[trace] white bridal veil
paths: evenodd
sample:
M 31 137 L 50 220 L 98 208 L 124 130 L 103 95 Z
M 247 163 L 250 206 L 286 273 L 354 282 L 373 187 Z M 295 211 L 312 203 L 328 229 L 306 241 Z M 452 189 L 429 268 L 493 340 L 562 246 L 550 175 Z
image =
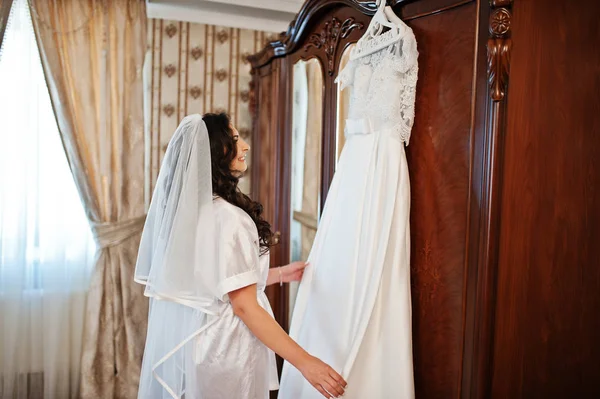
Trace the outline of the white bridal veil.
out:
M 215 254 L 214 218 L 209 137 L 206 126 L 200 115 L 190 115 L 183 119 L 170 141 L 161 167 L 143 231 L 135 273 L 135 281 L 145 285 L 145 295 L 150 298 L 150 306 L 147 336 L 138 397 L 146 399 L 161 398 L 195 398 L 201 396 L 194 390 L 198 385 L 192 354 L 194 338 L 210 325 L 218 311 L 214 300 L 217 296 L 218 272 L 214 266 Z

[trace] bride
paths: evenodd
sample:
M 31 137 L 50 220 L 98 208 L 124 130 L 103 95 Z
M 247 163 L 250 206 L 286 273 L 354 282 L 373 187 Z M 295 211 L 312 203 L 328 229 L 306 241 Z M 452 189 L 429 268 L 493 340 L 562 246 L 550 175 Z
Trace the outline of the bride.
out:
M 245 157 L 249 148 L 225 115 L 208 114 L 203 116 L 194 115 L 184 118 L 171 139 L 161 168 L 142 236 L 134 280 L 145 285 L 145 294 L 151 299 L 147 335 L 138 395 L 140 399 L 165 398 L 210 399 L 266 399 L 270 391 L 278 388 L 275 352 L 295 366 L 308 382 L 328 398 L 343 394 L 346 383 L 340 375 L 320 360 L 310 355 L 291 339 L 275 321 L 264 288 L 269 284 L 300 280 L 306 265 L 301 262 L 269 270 L 269 252 L 273 235 L 270 225 L 261 216 L 262 206 L 241 193 L 237 187 L 238 178 L 247 168 Z

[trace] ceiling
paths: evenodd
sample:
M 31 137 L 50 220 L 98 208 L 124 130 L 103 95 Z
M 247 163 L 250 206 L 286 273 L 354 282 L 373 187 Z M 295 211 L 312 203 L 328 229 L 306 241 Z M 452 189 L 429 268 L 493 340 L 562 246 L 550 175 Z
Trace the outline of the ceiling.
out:
M 289 24 L 293 20 L 303 4 L 304 0 L 146 0 L 148 17 L 155 18 L 200 23 L 222 26 L 274 32 L 281 32 L 286 30 Z

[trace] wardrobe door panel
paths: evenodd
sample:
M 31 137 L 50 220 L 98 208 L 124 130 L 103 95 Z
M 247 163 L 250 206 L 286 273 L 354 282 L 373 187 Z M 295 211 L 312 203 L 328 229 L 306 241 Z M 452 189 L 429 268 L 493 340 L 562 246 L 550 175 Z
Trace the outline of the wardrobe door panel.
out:
M 281 228 L 278 222 L 278 193 L 281 185 L 279 181 L 278 166 L 281 157 L 279 127 L 281 116 L 280 105 L 282 90 L 280 83 L 281 71 L 281 60 L 274 60 L 273 62 L 255 71 L 254 82 L 257 107 L 255 122 L 252 154 L 253 158 L 252 165 L 253 197 L 263 205 L 264 209 L 263 217 L 272 224 L 273 229 L 278 235 Z M 280 288 L 277 284 L 266 288 L 267 295 L 276 316 L 280 313 Z M 277 266 L 282 264 L 280 252 L 277 245 L 271 252 L 271 266 Z
M 419 52 L 419 80 L 417 85 L 416 118 L 407 152 L 411 181 L 412 202 L 411 207 L 411 252 L 413 319 L 413 343 L 416 395 L 420 398 L 455 398 L 460 394 L 464 325 L 465 277 L 465 260 L 471 153 L 473 76 L 476 38 L 477 6 L 474 1 L 442 12 L 408 21 L 416 35 Z M 425 7 L 428 1 L 422 1 L 423 9 L 433 9 Z
M 600 62 L 598 17 L 600 5 L 597 1 L 553 2 L 538 0 L 514 1 L 512 33 L 513 48 L 508 96 L 507 126 L 504 156 L 504 181 L 501 206 L 500 243 L 494 344 L 492 398 L 600 398 L 600 342 L 597 335 L 600 330 L 600 166 L 600 89 L 599 68 Z

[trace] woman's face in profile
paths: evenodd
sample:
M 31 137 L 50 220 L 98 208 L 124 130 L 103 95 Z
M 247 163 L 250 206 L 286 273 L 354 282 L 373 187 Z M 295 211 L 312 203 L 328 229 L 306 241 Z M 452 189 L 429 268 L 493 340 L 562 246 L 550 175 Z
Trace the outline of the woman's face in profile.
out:
M 231 161 L 230 169 L 232 172 L 243 173 L 247 170 L 248 166 L 246 162 L 246 157 L 248 152 L 250 148 L 247 142 L 240 136 L 238 130 L 233 126 L 231 126 L 232 134 L 233 139 L 236 145 L 236 157 Z

